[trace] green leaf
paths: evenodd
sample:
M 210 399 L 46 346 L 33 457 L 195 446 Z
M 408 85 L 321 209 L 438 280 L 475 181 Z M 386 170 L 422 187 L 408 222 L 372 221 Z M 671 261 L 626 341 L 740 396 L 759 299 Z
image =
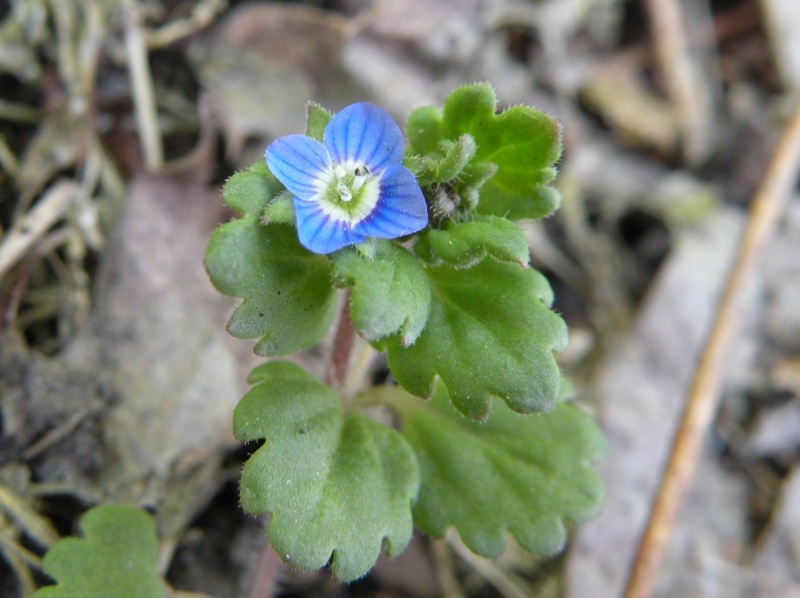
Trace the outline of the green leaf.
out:
M 357 331 L 368 341 L 374 341 L 399 332 L 401 345 L 408 346 L 416 340 L 424 328 L 427 321 L 430 308 L 431 295 L 427 277 L 422 265 L 408 251 L 389 242 L 376 240 L 374 247 L 375 252 L 371 260 L 366 259 L 355 250 L 348 248 L 331 255 L 337 286 L 353 286 L 350 303 L 350 317 Z
M 566 327 L 562 319 L 548 308 L 553 294 L 545 278 L 534 270 L 490 260 L 485 260 L 466 271 L 448 266 L 427 268 L 433 298 L 427 327 L 413 345 L 405 348 L 396 336 L 383 340 L 391 372 L 405 389 L 418 396 L 430 396 L 437 375 L 443 380 L 456 407 L 470 418 L 480 421 L 488 418 L 494 396 L 501 398 L 515 411 L 524 413 L 551 409 L 557 399 L 560 385 L 560 373 L 552 352 L 564 350 L 567 340 Z
M 434 182 L 444 183 L 456 178 L 459 176 L 476 153 L 477 149 L 474 139 L 469 135 L 465 134 L 460 136 L 452 146 L 447 150 L 442 158 L 437 165 Z
M 403 165 L 411 171 L 417 180 L 418 185 L 423 188 L 431 185 L 436 181 L 437 173 L 441 159 L 428 156 L 422 156 L 415 154 L 407 154 L 403 160 Z
M 504 262 L 515 263 L 521 266 L 527 266 L 529 259 L 529 250 L 526 238 L 513 222 L 500 217 L 490 216 L 482 216 L 473 221 L 454 224 L 443 230 L 431 229 L 425 232 L 414 248 L 415 253 L 434 265 L 449 265 L 459 269 L 472 267 L 487 257 Z
M 546 169 L 541 172 L 547 175 L 540 183 L 531 178 L 525 179 L 523 183 L 515 184 L 514 179 L 525 177 L 507 171 L 501 175 L 501 170 L 481 188 L 481 202 L 478 206 L 477 212 L 483 214 L 493 214 L 502 215 L 512 220 L 517 220 L 525 218 L 541 218 L 554 212 L 560 206 L 561 198 L 558 190 L 547 185 L 555 176 L 555 169 Z
M 546 114 L 531 107 L 516 106 L 496 115 L 496 98 L 489 84 L 482 83 L 460 88 L 453 92 L 445 102 L 442 119 L 442 129 L 444 138 L 453 139 L 464 133 L 472 134 L 477 144 L 476 161 L 496 163 L 499 171 L 481 188 L 481 199 L 478 209 L 479 213 L 503 216 L 513 220 L 546 216 L 558 207 L 559 199 L 557 191 L 546 186 L 555 176 L 554 165 L 561 153 L 561 133 L 558 124 Z
M 354 411 L 344 413 L 340 397 L 295 364 L 277 361 L 264 364 L 253 371 L 250 381 L 256 384 L 239 403 L 234 414 L 234 433 L 240 441 L 264 439 L 264 444 L 246 461 L 241 480 L 241 503 L 250 513 L 272 513 L 268 532 L 270 541 L 280 556 L 293 567 L 310 570 L 323 567 L 333 555 L 332 572 L 339 580 L 350 581 L 366 574 L 379 556 L 384 538 L 389 556 L 402 552 L 410 539 L 412 531 L 411 504 L 418 490 L 419 472 L 413 452 L 403 437 L 396 431 Z
M 430 402 L 422 403 L 409 397 L 394 402 L 403 417 L 402 432 L 414 448 L 420 464 L 422 483 L 414 511 L 414 523 L 428 534 L 441 538 L 448 526 L 455 526 L 462 540 L 473 551 L 488 558 L 499 555 L 505 547 L 505 532 L 510 532 L 523 549 L 542 554 L 550 554 L 559 550 L 565 542 L 564 519 L 579 523 L 595 516 L 603 500 L 602 481 L 588 465 L 602 456 L 604 445 L 601 433 L 589 416 L 568 404 L 560 403 L 546 414 L 520 415 L 498 403 L 488 423 L 480 424 L 464 419 L 451 405 L 443 385 L 439 384 Z
M 414 152 L 423 155 L 439 152 L 442 135 L 441 113 L 438 109 L 432 106 L 422 106 L 412 111 L 409 116 L 406 123 L 406 130 L 410 148 Z
M 497 173 L 497 165 L 493 163 L 483 162 L 471 162 L 464 170 L 461 175 L 461 180 L 462 186 L 468 187 L 472 187 L 479 189 Z
M 442 134 L 444 138 L 455 139 L 458 135 L 475 130 L 484 131 L 491 126 L 490 123 L 494 118 L 497 102 L 496 96 L 491 85 L 487 83 L 478 83 L 457 88 L 451 93 L 445 101 L 443 110 L 442 127 Z
M 430 153 L 426 155 L 409 154 L 404 157 L 404 164 L 415 176 L 419 185 L 424 188 L 437 183 L 451 183 L 463 177 L 471 181 L 476 178 L 473 173 L 474 168 L 470 168 L 470 163 L 474 156 L 477 148 L 474 140 L 469 134 L 463 134 L 455 142 L 444 140 L 438 144 L 444 149 L 437 153 Z M 496 169 L 492 164 L 491 175 Z M 485 181 L 480 179 L 481 184 Z
M 561 134 L 559 126 L 551 117 L 532 107 L 516 106 L 496 115 L 497 101 L 492 87 L 484 82 L 456 89 L 448 98 L 441 113 L 434 107 L 419 108 L 412 113 L 407 126 L 408 137 L 413 150 L 423 155 L 440 154 L 443 142 L 454 142 L 467 133 L 478 144 L 474 159 L 464 171 L 475 173 L 477 183 L 483 177 L 476 173 L 491 173 L 490 163 L 496 165 L 497 171 L 480 189 L 480 202 L 476 210 L 482 214 L 502 216 L 513 220 L 542 217 L 556 209 L 560 200 L 557 190 L 548 186 L 557 174 L 554 166 L 561 153 Z M 461 182 L 475 185 L 468 176 Z
M 265 160 L 261 160 L 245 171 L 234 174 L 226 182 L 223 188 L 223 201 L 231 208 L 243 214 L 258 218 L 273 198 L 284 190 L 283 186 L 268 169 Z
M 331 283 L 330 265 L 326 257 L 310 253 L 300 245 L 294 229 L 281 224 L 262 224 L 253 218 L 244 218 L 224 224 L 217 229 L 210 240 L 205 260 L 207 270 L 215 287 L 224 294 L 245 299 L 233 313 L 228 323 L 228 331 L 236 338 L 259 338 L 255 348 L 256 353 L 266 356 L 282 355 L 316 344 L 329 328 L 335 315 L 336 299 Z
M 288 191 L 284 191 L 275 197 L 271 203 L 264 209 L 262 219 L 264 223 L 285 224 L 294 227 L 296 222 L 296 216 L 292 196 Z
M 324 131 L 333 114 L 318 104 L 311 102 L 307 104 L 306 119 L 306 135 L 315 139 L 321 142 L 323 138 Z
M 57 585 L 42 588 L 34 594 L 35 598 L 71 598 L 94 597 L 115 598 L 164 598 L 165 590 L 157 573 L 158 542 L 154 524 L 150 516 L 142 510 L 115 504 L 107 504 L 89 510 L 81 519 L 80 527 L 86 539 L 66 538 L 59 541 L 44 557 L 43 571 L 57 581 Z

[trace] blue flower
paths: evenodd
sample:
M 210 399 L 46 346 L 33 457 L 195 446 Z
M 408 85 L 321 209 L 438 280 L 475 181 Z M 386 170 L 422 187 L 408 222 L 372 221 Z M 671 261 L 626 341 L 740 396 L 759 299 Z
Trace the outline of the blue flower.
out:
M 349 245 L 364 242 L 368 236 L 391 239 L 417 232 L 428 224 L 428 214 L 425 199 L 413 174 L 403 166 L 403 138 L 400 129 L 387 112 L 374 104 L 364 102 L 348 106 L 333 117 L 325 128 L 322 143 L 305 135 L 289 135 L 275 140 L 266 149 L 266 162 L 271 171 L 293 195 L 299 241 L 313 253 L 327 254 Z

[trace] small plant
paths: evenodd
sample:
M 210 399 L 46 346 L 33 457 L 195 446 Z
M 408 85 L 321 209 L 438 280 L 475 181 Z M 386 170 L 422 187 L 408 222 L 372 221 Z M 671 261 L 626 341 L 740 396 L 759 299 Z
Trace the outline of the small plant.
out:
M 219 292 L 244 299 L 227 323 L 232 336 L 256 339 L 255 353 L 271 359 L 255 368 L 248 379 L 253 386 L 234 410 L 234 433 L 241 442 L 264 441 L 245 464 L 241 480 L 241 505 L 252 514 L 271 513 L 268 538 L 285 563 L 304 570 L 331 566 L 334 577 L 346 582 L 367 574 L 383 549 L 391 557 L 406 548 L 414 526 L 437 538 L 454 526 L 466 547 L 488 558 L 503 552 L 508 532 L 523 549 L 544 555 L 558 551 L 566 541 L 565 520 L 579 522 L 594 515 L 602 499 L 602 483 L 589 465 L 602 454 L 603 441 L 592 419 L 563 400 L 566 392 L 553 354 L 566 346 L 566 325 L 550 308 L 553 296 L 545 277 L 530 267 L 528 243 L 513 221 L 545 216 L 557 208 L 559 195 L 551 186 L 561 149 L 560 132 L 554 120 L 533 108 L 518 106 L 496 115 L 496 98 L 487 84 L 458 88 L 440 110 L 428 106 L 411 112 L 407 125 L 408 149 L 399 128 L 383 109 L 368 103 L 353 104 L 334 116 L 315 104 L 308 107 L 306 134 L 279 138 L 266 149 L 266 160 L 228 179 L 223 200 L 241 216 L 215 230 L 206 252 L 206 268 Z M 62 538 L 45 556 L 42 569 L 57 582 L 36 592 L 35 597 L 87 596 L 150 597 L 165 596 L 168 588 L 156 571 L 157 539 L 153 520 L 143 511 L 119 505 L 104 505 L 90 510 L 80 521 L 85 538 Z M 336 326 L 327 380 L 321 381 L 295 363 L 275 358 L 318 344 Z M 376 350 L 385 353 L 393 383 L 374 386 L 368 378 L 370 359 Z
M 564 520 L 583 521 L 598 511 L 602 486 L 589 464 L 602 453 L 602 440 L 590 417 L 561 400 L 562 376 L 553 355 L 566 347 L 567 331 L 563 320 L 551 310 L 552 290 L 544 277 L 529 266 L 528 243 L 513 221 L 546 216 L 558 207 L 559 195 L 551 185 L 561 150 L 559 127 L 550 117 L 530 107 L 516 106 L 497 115 L 494 91 L 484 83 L 456 89 L 440 109 L 425 107 L 412 111 L 406 124 L 407 149 L 400 129 L 383 109 L 368 103 L 353 104 L 335 115 L 310 104 L 305 134 L 279 138 L 266 149 L 266 160 L 228 179 L 222 198 L 240 217 L 219 227 L 209 243 L 205 265 L 218 291 L 243 300 L 228 321 L 228 331 L 237 338 L 256 339 L 255 352 L 270 359 L 250 374 L 251 387 L 234 412 L 234 433 L 243 442 L 264 440 L 243 467 L 240 502 L 250 514 L 271 513 L 268 538 L 280 556 L 293 567 L 312 570 L 330 563 L 335 577 L 346 582 L 367 574 L 383 548 L 391 556 L 404 550 L 415 526 L 436 537 L 453 525 L 470 550 L 491 558 L 504 549 L 507 531 L 526 550 L 547 554 L 557 551 L 565 541 Z M 293 362 L 275 359 L 318 344 L 336 324 L 330 373 L 324 383 Z M 385 353 L 393 384 L 372 386 L 363 367 L 374 350 Z
M 166 586 L 157 575 L 158 540 L 154 523 L 146 511 L 118 504 L 105 504 L 89 510 L 80 520 L 80 526 L 85 538 L 72 537 L 59 540 L 47 553 L 43 561 L 43 571 L 56 581 L 56 585 L 46 586 L 36 592 L 33 598 L 71 598 L 75 597 L 132 598 L 165 598 Z
M 243 467 L 240 500 L 246 512 L 271 514 L 268 533 L 271 544 L 286 563 L 301 570 L 330 566 L 336 579 L 349 582 L 368 573 L 382 551 L 395 556 L 408 545 L 414 526 L 437 538 L 454 526 L 466 547 L 490 558 L 503 552 L 509 532 L 523 549 L 544 555 L 559 551 L 566 539 L 565 521 L 581 522 L 596 513 L 602 499 L 602 482 L 589 465 L 603 453 L 603 438 L 590 418 L 567 402 L 555 354 L 567 345 L 567 328 L 550 306 L 554 296 L 545 278 L 529 265 L 528 242 L 513 221 L 545 216 L 557 208 L 559 195 L 550 185 L 561 150 L 560 130 L 552 119 L 533 108 L 518 106 L 498 114 L 492 87 L 480 83 L 455 90 L 440 110 L 428 106 L 411 112 L 407 125 L 408 149 L 399 128 L 383 109 L 368 103 L 353 104 L 335 115 L 309 104 L 306 134 L 278 138 L 266 149 L 266 160 L 229 178 L 223 191 L 224 202 L 241 216 L 217 228 L 206 251 L 206 269 L 221 293 L 243 299 L 228 321 L 228 331 L 237 338 L 256 339 L 255 352 L 269 359 L 250 373 L 251 390 L 240 400 L 233 417 L 234 434 L 241 442 L 263 441 Z M 84 596 L 163 597 L 169 589 L 156 573 L 157 543 L 154 521 L 143 511 L 117 504 L 92 508 L 80 521 L 84 538 L 61 539 L 45 556 L 42 569 L 57 582 L 36 592 L 36 597 Z M 277 358 L 318 344 L 336 326 L 327 378 L 323 382 L 295 363 Z M 376 351 L 385 353 L 393 384 L 372 385 L 369 366 Z

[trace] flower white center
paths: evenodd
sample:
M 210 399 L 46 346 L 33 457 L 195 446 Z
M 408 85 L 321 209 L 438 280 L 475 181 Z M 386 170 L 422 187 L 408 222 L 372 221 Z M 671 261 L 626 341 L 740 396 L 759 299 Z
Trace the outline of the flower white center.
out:
M 341 163 L 328 170 L 327 182 L 320 180 L 319 204 L 326 214 L 338 220 L 345 221 L 355 224 L 368 216 L 376 206 L 380 193 L 380 175 L 373 175 L 366 166 L 361 164 Z
M 337 185 L 336 189 L 342 201 L 349 202 L 352 200 L 352 193 L 345 180 L 347 173 L 344 167 L 340 164 L 335 166 L 334 171 L 337 181 Z

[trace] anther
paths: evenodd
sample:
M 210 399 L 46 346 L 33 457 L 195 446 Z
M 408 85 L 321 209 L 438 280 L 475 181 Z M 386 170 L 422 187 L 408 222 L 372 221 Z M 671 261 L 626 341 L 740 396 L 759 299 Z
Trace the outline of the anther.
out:
M 345 183 L 340 181 L 337 186 L 337 191 L 339 194 L 342 201 L 348 202 L 352 200 L 352 194 L 350 190 Z

